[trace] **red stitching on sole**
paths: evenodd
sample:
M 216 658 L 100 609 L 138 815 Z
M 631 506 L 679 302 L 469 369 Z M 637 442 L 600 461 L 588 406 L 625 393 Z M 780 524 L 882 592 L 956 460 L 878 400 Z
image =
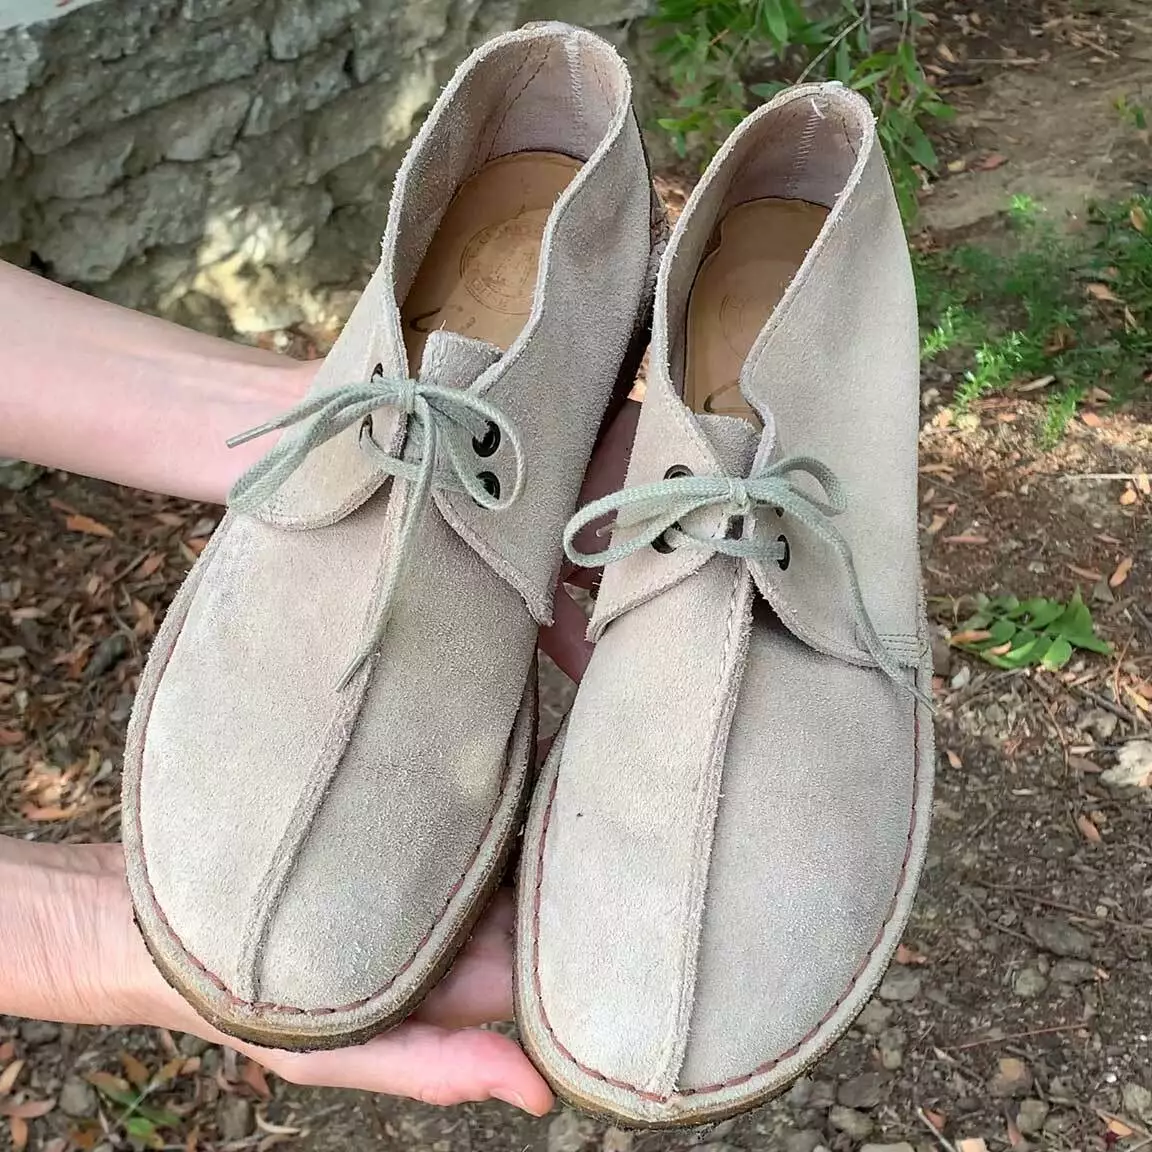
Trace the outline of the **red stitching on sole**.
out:
M 545 813 L 536 860 L 537 874 L 533 905 L 532 943 L 533 947 L 533 983 L 541 1017 L 548 1034 L 563 1057 L 587 1074 L 607 1084 L 633 1092 L 642 1099 L 660 1103 L 719 1091 L 751 1080 L 765 1073 L 794 1056 L 821 1031 L 852 993 L 880 944 L 894 916 L 905 885 L 918 819 L 918 798 L 920 743 L 919 712 L 914 716 L 914 767 L 912 781 L 913 799 L 904 855 L 896 887 L 883 922 L 872 945 L 845 990 L 808 1033 L 786 1052 L 760 1065 L 751 1072 L 719 1083 L 678 1091 L 665 1096 L 643 1090 L 637 1086 L 609 1076 L 581 1062 L 559 1041 L 545 1009 L 539 972 L 539 922 L 544 850 L 559 778 L 557 769 Z

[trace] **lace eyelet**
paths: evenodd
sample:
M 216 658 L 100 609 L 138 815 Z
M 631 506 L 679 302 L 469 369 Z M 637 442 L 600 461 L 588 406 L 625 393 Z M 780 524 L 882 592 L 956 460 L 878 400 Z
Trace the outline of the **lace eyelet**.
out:
M 672 479 L 691 476 L 695 474 L 687 466 L 678 464 L 670 467 L 665 474 L 664 479 Z
M 501 443 L 501 435 L 499 427 L 493 421 L 489 420 L 485 431 L 482 437 L 473 437 L 472 443 L 475 454 L 482 458 L 490 457 L 495 453 Z
M 371 438 L 373 434 L 373 416 L 370 414 L 364 416 L 361 422 L 359 435 L 362 440 L 365 436 Z
M 663 534 L 651 543 L 651 547 L 660 554 L 667 555 L 676 550 L 676 546 L 670 543 Z M 664 479 L 674 479 L 693 475 L 691 469 L 684 465 L 677 464 L 670 467 L 664 475 Z
M 789 542 L 786 536 L 779 535 L 777 542 L 783 544 L 784 548 L 784 556 L 776 562 L 781 570 L 787 570 L 790 563 L 790 547 Z
M 377 362 L 374 367 L 371 374 L 371 379 L 375 380 L 383 377 L 384 373 L 382 362 Z
M 477 479 L 488 494 L 494 500 L 500 499 L 501 486 L 498 477 L 493 473 L 489 471 L 485 471 L 477 474 Z

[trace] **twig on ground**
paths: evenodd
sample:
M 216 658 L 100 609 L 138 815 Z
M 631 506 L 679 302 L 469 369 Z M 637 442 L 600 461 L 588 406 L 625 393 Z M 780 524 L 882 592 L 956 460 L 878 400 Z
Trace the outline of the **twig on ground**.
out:
M 1018 886 L 1000 884 L 974 879 L 970 882 L 987 889 L 1012 893 L 1023 896 L 1032 903 L 1072 913 L 1082 919 L 1102 928 L 1109 926 L 1145 934 L 1152 935 L 1152 925 L 1143 924 L 1111 916 L 1103 919 L 1073 905 L 1033 894 L 1029 889 Z
M 1134 726 L 1139 726 L 1139 720 L 1135 715 L 1120 705 L 1103 697 L 1079 687 L 1072 686 L 1071 690 Z
M 951 1051 L 963 1051 L 987 1045 L 1009 1043 L 1019 1040 L 1040 1036 L 1084 1029 L 1086 1025 L 1082 1022 L 1077 1022 L 1016 1033 L 1000 1037 L 991 1037 L 970 1041 L 957 1045 L 951 1046 Z
M 939 1145 L 947 1152 L 957 1152 L 955 1145 L 944 1137 L 943 1135 L 930 1120 L 922 1106 L 918 1106 L 915 1112 L 922 1123 L 932 1135 Z

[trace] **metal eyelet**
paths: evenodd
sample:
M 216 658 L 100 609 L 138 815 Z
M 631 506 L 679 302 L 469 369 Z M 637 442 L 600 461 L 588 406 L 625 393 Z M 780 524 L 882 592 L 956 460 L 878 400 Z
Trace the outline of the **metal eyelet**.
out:
M 666 471 L 664 479 L 673 479 L 693 475 L 691 469 L 684 465 L 677 464 L 672 466 Z M 651 543 L 652 548 L 659 553 L 665 555 L 675 551 L 675 546 L 669 542 L 663 534 Z
M 786 536 L 780 535 L 777 542 L 784 544 L 784 554 L 782 558 L 777 561 L 778 565 L 781 570 L 785 570 L 789 567 L 790 561 L 790 547 L 789 542 Z
M 488 494 L 494 500 L 500 499 L 501 486 L 498 478 L 493 472 L 485 471 L 477 474 L 477 479 Z
M 472 443 L 473 449 L 477 456 L 484 458 L 492 456 L 500 446 L 501 436 L 499 427 L 492 421 L 487 421 L 487 427 L 482 437 L 473 437 Z
M 384 373 L 382 362 L 377 362 L 372 370 L 371 377 L 374 380 L 383 377 Z

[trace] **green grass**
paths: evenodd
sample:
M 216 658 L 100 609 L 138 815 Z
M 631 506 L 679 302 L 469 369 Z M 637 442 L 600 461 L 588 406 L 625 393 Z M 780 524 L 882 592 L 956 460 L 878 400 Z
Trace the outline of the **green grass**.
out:
M 1032 198 L 1017 195 L 1010 205 L 1008 234 L 997 250 L 972 244 L 915 257 L 923 334 L 922 353 L 927 361 L 944 355 L 964 373 L 955 395 L 955 407 L 962 412 L 983 396 L 1049 377 L 1054 379 L 1041 391 L 1048 403 L 1040 438 L 1050 446 L 1060 438 L 1084 397 L 1094 388 L 1102 388 L 1117 402 L 1149 391 L 1146 377 L 1152 369 L 1152 196 L 1136 195 L 1122 201 L 1094 206 L 1083 229 L 1072 233 L 1058 228 Z

